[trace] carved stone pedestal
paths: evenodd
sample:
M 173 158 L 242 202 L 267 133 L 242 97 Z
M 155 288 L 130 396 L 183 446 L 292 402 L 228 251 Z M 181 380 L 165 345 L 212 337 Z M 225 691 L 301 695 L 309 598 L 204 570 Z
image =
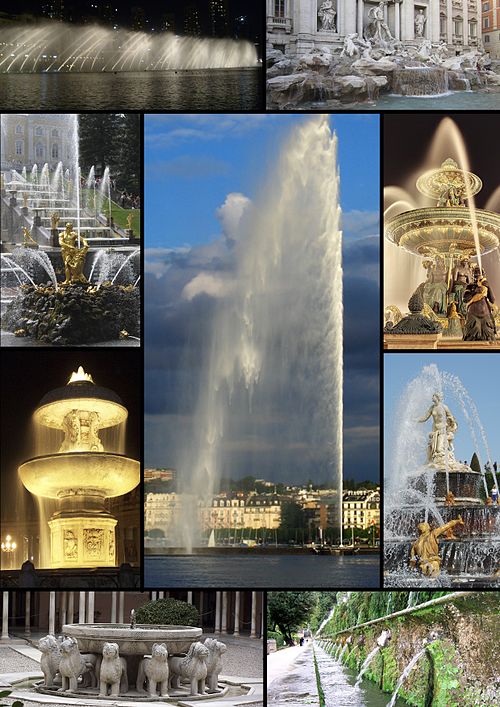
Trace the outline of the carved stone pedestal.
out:
M 384 349 L 400 349 L 404 350 L 409 349 L 437 349 L 439 340 L 442 338 L 442 333 L 427 334 L 392 334 L 384 333 Z
M 73 567 L 116 567 L 115 527 L 118 521 L 110 516 L 83 516 L 56 517 L 49 521 L 51 533 L 51 563 L 52 567 L 68 568 Z

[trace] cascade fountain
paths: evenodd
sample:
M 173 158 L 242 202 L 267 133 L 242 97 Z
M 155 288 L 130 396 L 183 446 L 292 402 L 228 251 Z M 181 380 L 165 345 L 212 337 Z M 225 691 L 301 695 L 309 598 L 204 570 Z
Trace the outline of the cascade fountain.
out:
M 408 384 L 399 402 L 395 416 L 389 462 L 387 466 L 384 509 L 386 586 L 419 586 L 427 581 L 409 568 L 410 547 L 416 539 L 417 528 L 425 524 L 448 534 L 442 539 L 441 558 L 431 559 L 425 573 L 444 586 L 458 586 L 465 583 L 495 583 L 493 576 L 500 564 L 500 507 L 492 501 L 485 476 L 485 467 L 491 469 L 494 489 L 498 495 L 498 483 L 486 438 L 476 407 L 459 379 L 432 364 L 424 367 L 420 375 Z M 455 460 L 453 441 L 459 427 L 453 411 L 458 410 L 462 413 L 471 436 L 473 447 L 479 459 L 480 471 L 474 471 L 468 464 Z M 424 424 L 430 417 L 434 421 L 430 435 L 426 434 Z M 452 532 L 452 525 L 458 525 L 456 538 Z M 420 562 L 420 569 L 424 571 L 421 556 L 413 564 Z M 440 565 L 444 571 L 439 575 Z
M 447 118 L 442 121 L 435 134 L 424 173 L 420 174 L 415 185 L 421 196 L 416 200 L 401 188 L 387 187 L 385 191 L 384 242 L 385 274 L 385 345 L 389 348 L 434 348 L 446 345 L 446 340 L 455 341 L 471 337 L 467 331 L 468 305 L 482 273 L 497 280 L 499 271 L 494 256 L 500 257 L 500 215 L 490 210 L 491 198 L 485 209 L 476 208 L 475 197 L 483 187 L 481 179 L 470 171 L 468 155 L 460 131 L 451 119 Z M 490 314 L 500 332 L 500 311 L 494 301 L 494 288 L 486 294 Z M 411 314 L 403 317 L 407 301 Z M 429 198 L 435 203 L 432 207 L 428 205 Z
M 27 31 L 23 25 L 1 29 L 0 40 L 12 46 L 13 51 L 0 61 L 0 73 L 143 71 L 236 68 L 257 66 L 256 48 L 250 42 L 242 40 L 203 38 L 186 36 L 181 37 L 169 32 L 160 32 L 156 37 L 148 33 L 109 29 L 93 26 L 78 26 L 56 22 L 38 24 L 36 30 Z
M 50 529 L 50 557 L 47 548 L 42 548 L 42 554 L 50 568 L 116 567 L 115 528 L 117 521 L 106 508 L 106 499 L 122 496 L 135 488 L 139 482 L 139 462 L 124 456 L 124 426 L 128 413 L 117 394 L 94 383 L 91 376 L 80 367 L 71 377 L 66 386 L 51 391 L 44 396 L 34 413 L 33 420 L 40 440 L 39 455 L 21 464 L 18 471 L 20 480 L 26 489 L 36 497 L 42 509 L 46 498 L 56 502 L 56 509 L 48 522 Z M 57 430 L 57 441 L 54 447 L 54 438 L 47 430 Z M 41 528 L 42 536 L 46 536 L 45 528 Z M 106 437 L 100 435 L 103 430 L 107 431 Z
M 408 96 L 438 96 L 448 93 L 448 72 L 443 67 L 409 67 L 405 66 L 394 69 L 393 76 L 393 92 L 395 95 Z
M 139 305 L 140 260 L 138 248 L 129 242 L 134 233 L 110 226 L 112 213 L 109 166 L 105 168 L 99 191 L 95 188 L 95 166 L 90 167 L 85 183 L 87 194 L 83 188 L 79 158 L 79 117 L 75 113 L 50 117 L 64 143 L 65 164 L 59 161 L 52 171 L 48 163 L 32 166 L 31 171 L 11 169 L 2 173 L 2 208 L 8 212 L 8 218 L 2 221 L 2 241 L 8 240 L 1 260 L 2 328 L 8 332 L 58 345 L 102 342 L 140 336 Z M 66 271 L 67 246 L 64 255 L 62 241 L 69 222 L 76 237 L 74 247 L 87 254 L 80 277 L 71 282 L 58 282 L 56 272 L 61 273 L 61 257 Z M 2 115 L 2 147 L 7 130 L 13 131 L 20 118 L 14 114 Z M 23 232 L 25 240 L 19 248 L 19 239 Z M 23 207 L 17 202 L 21 195 Z
M 287 415 L 289 437 L 279 441 L 284 446 L 300 443 L 315 449 L 318 467 L 323 464 L 338 491 L 338 500 L 342 495 L 342 277 L 339 191 L 339 178 L 336 172 L 337 138 L 331 133 L 327 116 L 318 116 L 309 120 L 294 130 L 264 188 L 240 224 L 240 234 L 233 250 L 237 265 L 235 278 L 228 296 L 219 301 L 212 330 L 214 339 L 208 347 L 207 361 L 191 434 L 186 442 L 179 477 L 185 481 L 180 490 L 182 494 L 182 538 L 172 538 L 172 544 L 180 543 L 190 551 L 201 539 L 195 521 L 199 499 L 211 498 L 221 477 L 229 472 L 231 464 L 227 451 L 239 424 L 250 434 L 262 415 Z M 285 412 L 276 410 L 276 402 L 284 396 L 290 401 Z M 288 465 L 276 451 L 275 467 Z M 341 528 L 341 503 L 337 503 L 337 523 Z

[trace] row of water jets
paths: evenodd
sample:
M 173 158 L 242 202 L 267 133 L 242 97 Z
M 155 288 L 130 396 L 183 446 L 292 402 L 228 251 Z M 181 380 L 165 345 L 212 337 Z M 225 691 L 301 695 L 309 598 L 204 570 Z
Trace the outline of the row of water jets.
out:
M 139 269 L 140 252 L 139 248 L 135 248 L 128 254 L 112 250 L 100 249 L 95 253 L 88 280 L 99 288 L 106 282 L 117 284 L 137 286 L 140 280 Z M 33 249 L 17 248 L 11 254 L 1 253 L 1 262 L 2 285 L 9 286 L 3 279 L 9 274 L 13 275 L 18 286 L 28 284 L 35 286 L 42 284 L 34 273 L 37 265 L 43 269 L 53 287 L 57 291 L 59 286 L 54 268 L 47 254 L 43 251 Z
M 157 33 L 131 32 L 116 29 L 112 30 L 96 26 L 81 27 L 57 22 L 49 22 L 36 26 L 15 26 L 11 29 L 2 29 L 0 39 L 10 51 L 5 52 L 5 56 L 0 62 L 0 73 L 76 72 L 102 72 L 234 68 L 251 67 L 257 65 L 256 46 L 245 40 L 180 37 L 170 32 Z

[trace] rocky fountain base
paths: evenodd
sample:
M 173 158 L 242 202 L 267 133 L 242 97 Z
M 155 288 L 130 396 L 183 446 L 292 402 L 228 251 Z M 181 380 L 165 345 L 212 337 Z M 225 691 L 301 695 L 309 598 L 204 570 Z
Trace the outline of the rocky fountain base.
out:
M 386 46 L 375 46 L 355 35 L 349 35 L 346 39 L 342 51 L 325 47 L 314 49 L 308 54 L 300 57 L 286 56 L 279 50 L 272 49 L 267 52 L 267 109 L 292 110 L 298 108 L 334 108 L 354 103 L 376 101 L 381 94 L 408 96 L 428 96 L 445 94 L 449 91 L 468 91 L 473 90 L 500 91 L 500 64 L 492 62 L 475 49 L 458 56 L 452 56 L 453 51 L 442 45 L 435 46 L 425 39 L 421 45 L 404 46 L 395 40 Z
M 115 340 L 130 335 L 136 337 L 140 336 L 140 293 L 138 287 L 117 285 L 105 283 L 99 287 L 81 283 L 73 283 L 69 285 L 60 285 L 57 290 L 52 285 L 42 286 L 22 285 L 20 294 L 8 304 L 2 322 L 3 329 L 14 332 L 18 337 L 29 337 L 41 342 L 60 346 L 86 344 Z

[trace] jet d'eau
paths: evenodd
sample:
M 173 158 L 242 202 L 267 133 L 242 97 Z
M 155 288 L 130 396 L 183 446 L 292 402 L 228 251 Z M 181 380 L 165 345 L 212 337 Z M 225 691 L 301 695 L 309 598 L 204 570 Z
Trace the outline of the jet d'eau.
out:
M 160 582 L 164 571 L 175 584 L 175 573 L 197 567 L 200 583 L 216 572 L 220 581 L 234 581 L 234 562 L 237 558 L 242 580 L 257 560 L 266 583 L 279 581 L 279 572 L 289 572 L 292 586 L 311 574 L 311 562 L 317 564 L 313 581 L 361 582 L 378 572 L 378 470 L 367 462 L 378 457 L 376 341 L 367 301 L 377 302 L 378 215 L 375 195 L 360 199 L 355 180 L 374 184 L 378 155 L 377 118 L 234 116 L 173 117 L 152 115 L 146 122 L 147 217 L 146 232 L 146 327 L 148 342 L 146 409 L 146 544 L 151 583 Z M 373 156 L 365 174 L 355 174 L 347 156 L 361 150 Z M 346 514 L 347 499 L 352 494 L 366 511 L 357 523 Z M 252 155 L 257 143 L 268 147 L 268 166 L 257 163 Z M 198 212 L 184 210 L 195 189 L 198 196 Z M 168 207 L 169 236 L 156 227 L 165 219 Z M 213 237 L 214 211 L 222 234 Z

